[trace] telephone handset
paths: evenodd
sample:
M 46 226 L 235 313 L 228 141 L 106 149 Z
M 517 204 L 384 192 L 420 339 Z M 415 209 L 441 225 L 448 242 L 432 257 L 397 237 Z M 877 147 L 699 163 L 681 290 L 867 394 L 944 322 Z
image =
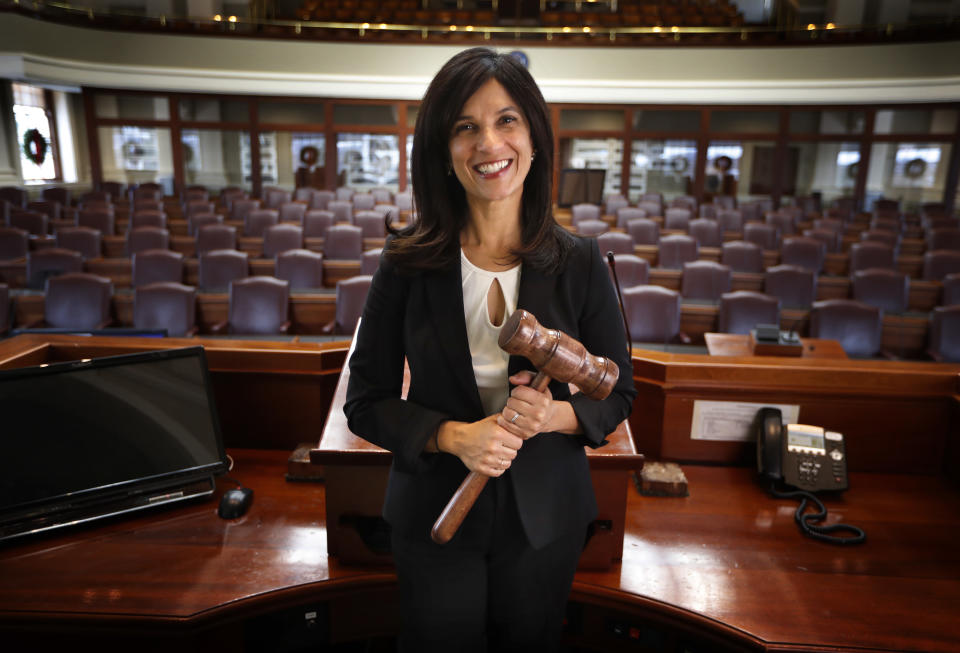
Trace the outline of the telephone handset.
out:
M 800 498 L 801 502 L 795 514 L 796 522 L 806 534 L 821 540 L 838 544 L 853 544 L 863 542 L 866 534 L 857 527 L 845 524 L 818 525 L 826 519 L 827 511 L 821 501 L 812 493 L 819 491 L 841 491 L 849 488 L 843 435 L 817 426 L 798 424 L 783 424 L 781 413 L 778 409 L 766 407 L 757 412 L 756 423 L 757 466 L 759 475 L 769 481 L 771 494 L 780 498 Z M 779 491 L 775 486 L 780 482 L 797 489 L 790 491 Z M 809 500 L 820 510 L 812 513 L 805 512 Z M 834 531 L 853 534 L 849 538 L 831 535 Z
M 758 473 L 772 480 L 780 480 L 795 488 L 811 491 L 843 491 L 848 487 L 844 438 L 842 434 L 815 426 L 799 424 L 782 424 L 781 412 L 774 408 L 762 408 L 758 414 L 757 453 Z

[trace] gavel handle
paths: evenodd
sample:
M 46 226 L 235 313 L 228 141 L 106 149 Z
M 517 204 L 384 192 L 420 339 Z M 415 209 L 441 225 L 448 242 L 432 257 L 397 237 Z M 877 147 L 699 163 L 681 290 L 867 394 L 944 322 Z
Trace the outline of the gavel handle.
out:
M 457 531 L 482 491 L 490 477 L 472 470 L 467 476 L 453 495 L 436 521 L 431 531 L 431 539 L 438 544 L 445 544 L 450 541 Z M 538 391 L 543 391 L 550 382 L 550 377 L 541 371 L 534 378 L 530 385 Z

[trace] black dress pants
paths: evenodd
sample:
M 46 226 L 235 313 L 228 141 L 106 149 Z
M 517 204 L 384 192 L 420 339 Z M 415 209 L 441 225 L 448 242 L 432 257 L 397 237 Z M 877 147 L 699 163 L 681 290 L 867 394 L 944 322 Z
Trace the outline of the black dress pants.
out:
M 578 560 L 584 544 L 586 524 L 539 549 L 533 549 L 528 542 L 518 515 L 511 482 L 508 475 L 491 480 L 473 508 L 482 518 L 480 527 L 459 533 L 447 545 L 436 545 L 428 536 L 405 537 L 394 531 L 392 538 L 393 554 L 398 573 L 403 630 L 399 639 L 399 651 L 406 653 L 440 651 L 447 653 L 462 652 L 555 651 L 559 649 L 567 600 Z

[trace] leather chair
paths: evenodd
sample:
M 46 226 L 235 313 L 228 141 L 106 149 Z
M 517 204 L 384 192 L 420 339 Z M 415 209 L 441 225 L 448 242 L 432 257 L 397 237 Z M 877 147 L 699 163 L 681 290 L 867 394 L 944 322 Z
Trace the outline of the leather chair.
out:
M 673 234 L 660 238 L 658 246 L 658 258 L 657 267 L 665 269 L 682 269 L 684 264 L 697 260 L 699 253 L 699 248 L 696 242 L 691 236 L 684 234 Z
M 818 276 L 812 271 L 798 266 L 786 265 L 768 267 L 765 272 L 764 283 L 764 293 L 777 297 L 784 308 L 809 308 L 816 299 Z
M 626 231 L 633 239 L 636 244 L 645 245 L 658 245 L 660 238 L 660 228 L 657 222 L 648 218 L 634 218 L 629 221 L 626 226 Z
M 105 195 L 108 202 L 112 198 L 117 200 L 121 200 L 123 199 L 126 186 L 123 182 L 111 181 L 102 181 L 99 185 L 96 191 L 93 192 Z
M 263 245 L 262 252 L 264 258 L 273 258 L 279 253 L 290 250 L 303 248 L 304 241 L 303 230 L 299 225 L 286 223 L 268 226 L 263 233 Z
M 98 230 L 87 227 L 62 227 L 56 231 L 55 241 L 57 247 L 74 250 L 80 253 L 83 259 L 96 259 L 102 257 L 102 239 L 101 234 Z
M 113 209 L 101 208 L 87 209 L 85 208 L 78 211 L 75 225 L 97 229 L 105 236 L 115 235 L 115 221 Z
M 803 237 L 812 239 L 823 243 L 825 249 L 825 253 L 836 253 L 841 251 L 841 238 L 839 233 L 830 229 L 804 229 L 802 233 Z
M 26 210 L 46 214 L 51 222 L 62 218 L 62 206 L 59 202 L 50 200 L 41 200 L 37 201 L 28 201 Z
M 186 188 L 182 195 L 182 201 L 185 207 L 189 203 L 195 201 L 201 201 L 206 202 L 210 201 L 210 194 L 207 188 L 203 186 L 194 185 Z
M 370 193 L 374 199 L 375 204 L 393 204 L 393 192 L 388 188 L 372 188 Z
M 55 247 L 31 251 L 27 252 L 26 273 L 26 279 L 27 287 L 37 289 L 44 288 L 46 279 L 69 273 L 80 273 L 83 269 L 83 263 L 82 256 L 76 251 Z
M 282 204 L 278 207 L 279 223 L 294 223 L 298 225 L 302 225 L 304 216 L 307 210 L 307 204 L 302 202 L 287 202 Z
M 27 190 L 19 187 L 8 186 L 0 188 L 0 199 L 9 201 L 13 208 L 25 209 L 28 201 L 28 195 Z
M 335 194 L 333 191 L 323 190 L 315 190 L 308 206 L 308 210 L 327 210 L 329 202 L 335 199 Z
M 763 219 L 764 209 L 758 202 L 754 201 L 740 203 L 739 208 L 745 225 L 751 222 L 763 223 Z
M 629 221 L 636 219 L 646 218 L 646 212 L 643 210 L 635 207 L 625 206 L 617 209 L 615 214 L 616 216 L 616 227 L 625 230 Z
M 229 298 L 228 321 L 212 326 L 213 333 L 250 334 L 286 334 L 290 329 L 289 310 L 289 285 L 287 281 L 267 276 L 253 276 L 233 280 L 229 286 Z
M 681 294 L 684 299 L 693 299 L 718 302 L 722 294 L 730 291 L 732 282 L 732 271 L 728 266 L 712 261 L 698 261 L 687 262 L 683 265 L 681 279 Z
M 717 220 L 719 208 L 714 204 L 710 203 L 700 204 L 698 212 L 699 218 L 714 220 Z
M 606 232 L 597 235 L 597 241 L 601 254 L 605 255 L 611 251 L 615 254 L 633 254 L 635 250 L 633 238 L 628 234 L 617 232 Z
M 674 198 L 670 201 L 669 206 L 670 207 L 684 208 L 690 211 L 691 217 L 697 213 L 697 201 L 695 197 L 688 195 L 682 195 Z
M 323 287 L 323 258 L 322 254 L 305 249 L 292 249 L 277 254 L 275 259 L 274 276 L 279 279 L 286 280 L 291 290 L 304 289 L 314 289 Z
M 883 311 L 879 308 L 850 299 L 832 299 L 815 302 L 810 313 L 809 335 L 815 338 L 838 340 L 848 356 L 862 358 L 878 356 L 881 352 Z
M 0 283 L 0 336 L 5 335 L 12 327 L 12 320 L 14 312 L 11 307 L 9 289 L 8 285 L 4 283 Z
M 277 210 L 284 204 L 292 201 L 292 193 L 286 190 L 275 188 L 265 190 L 265 208 Z
M 647 284 L 649 281 L 649 261 L 633 254 L 614 254 L 614 265 L 619 282 L 621 291 L 626 288 Z M 613 271 L 608 264 L 608 271 L 613 282 Z
M 376 199 L 370 193 L 355 193 L 351 199 L 354 212 L 372 210 L 376 203 Z
M 196 316 L 196 291 L 194 287 L 171 281 L 159 281 L 135 287 L 134 299 L 133 326 L 140 329 L 165 329 L 168 337 L 192 337 L 197 333 Z
M 775 228 L 783 236 L 793 236 L 796 232 L 796 222 L 794 216 L 788 213 L 776 212 L 767 212 L 764 217 L 765 223 Z
M 656 201 L 642 200 L 637 203 L 637 208 L 644 211 L 647 218 L 660 216 L 661 218 L 663 214 L 663 209 L 662 202 Z
M 874 201 L 873 208 L 874 212 L 888 212 L 899 213 L 899 200 L 888 198 L 879 198 Z
M 356 328 L 357 322 L 362 314 L 372 278 L 372 275 L 357 275 L 337 282 L 336 291 L 336 308 L 334 321 L 324 326 L 324 333 L 339 335 L 352 335 Z
M 167 216 L 165 212 L 153 210 L 137 210 L 130 218 L 128 229 L 131 230 L 143 227 L 154 227 L 163 229 L 167 229 Z
M 335 189 L 335 197 L 336 201 L 350 201 L 355 193 L 357 192 L 352 188 L 344 186 L 340 186 Z
M 577 233 L 583 236 L 596 236 L 605 233 L 609 230 L 609 224 L 602 220 L 582 220 L 576 224 Z
M 49 218 L 46 214 L 33 211 L 11 210 L 9 221 L 9 226 L 25 230 L 32 236 L 37 236 L 42 237 L 47 235 L 49 231 Z
M 926 235 L 926 242 L 927 250 L 931 251 L 938 250 L 947 250 L 960 251 L 960 228 L 936 228 L 928 231 Z
M 48 278 L 45 285 L 44 316 L 43 326 L 52 328 L 86 330 L 104 329 L 111 324 L 110 309 L 113 287 L 110 278 L 79 272 Z
M 238 187 L 225 187 L 220 191 L 218 199 L 219 203 L 226 209 L 228 215 L 232 215 L 233 205 L 237 200 L 248 199 L 248 195 L 246 191 Z
M 162 201 L 163 197 L 163 190 L 161 186 L 154 182 L 145 182 L 131 189 L 128 194 L 131 204 L 141 200 L 147 200 Z
M 323 251 L 325 260 L 349 260 L 358 261 L 362 258 L 363 244 L 362 229 L 354 225 L 336 224 L 328 229 L 324 242 Z
M 849 271 L 851 275 L 857 271 L 871 268 L 896 269 L 896 257 L 894 248 L 879 242 L 868 241 L 853 243 L 848 251 Z
M 891 232 L 899 235 L 903 230 L 903 225 L 897 217 L 893 219 L 876 217 L 870 220 L 869 225 L 869 230 L 882 230 Z
M 166 249 L 146 249 L 132 255 L 132 277 L 131 282 L 134 288 L 158 282 L 170 282 L 181 283 L 184 275 L 184 257 L 182 253 Z
M 945 275 L 942 281 L 942 295 L 940 305 L 951 305 L 960 304 L 960 271 Z
M 948 306 L 942 306 L 934 308 L 930 316 L 930 322 L 927 353 L 935 360 L 939 362 L 960 362 L 960 304 Z
M 59 202 L 61 206 L 66 207 L 71 206 L 72 200 L 72 193 L 70 189 L 65 187 L 51 187 L 43 190 L 40 196 L 45 200 Z
M 765 250 L 775 250 L 779 249 L 779 233 L 775 227 L 768 224 L 754 222 L 744 223 L 743 230 L 743 240 L 755 243 Z
M 715 195 L 713 201 L 716 204 L 720 210 L 730 210 L 736 208 L 736 201 L 735 197 L 727 195 Z
M 860 232 L 860 242 L 879 242 L 887 245 L 893 248 L 895 255 L 899 250 L 901 242 L 900 234 L 892 231 L 876 229 L 868 229 Z
M 680 332 L 681 310 L 681 297 L 677 291 L 655 285 L 641 285 L 622 289 L 622 296 L 631 338 L 634 343 L 668 343 L 689 340 Z
M 132 256 L 139 252 L 151 249 L 169 249 L 170 243 L 170 237 L 169 232 L 166 228 L 148 227 L 139 227 L 130 231 L 127 236 L 127 255 Z
M 335 222 L 335 216 L 331 211 L 318 209 L 310 209 L 305 213 L 303 222 L 304 234 L 304 238 L 325 238 L 327 231 Z
M 188 235 L 195 238 L 200 227 L 210 225 L 223 224 L 223 215 L 212 212 L 205 212 L 203 213 L 195 213 L 187 218 Z
M 384 219 L 382 214 L 373 210 L 359 210 L 354 213 L 353 219 L 354 224 L 360 228 L 362 232 L 363 238 L 385 238 L 386 234 L 386 229 Z
M 949 250 L 925 251 L 923 261 L 922 276 L 923 280 L 940 281 L 947 275 L 953 273 L 960 272 L 960 252 Z
M 228 249 L 206 251 L 199 256 L 198 284 L 201 290 L 223 292 L 227 289 L 232 281 L 250 276 L 247 255 L 240 251 Z
M 698 218 L 690 221 L 688 233 L 697 241 L 699 247 L 708 247 L 717 248 L 721 247 L 723 240 L 722 231 L 717 221 L 705 218 Z
M 688 231 L 691 219 L 693 214 L 691 210 L 687 208 L 674 206 L 666 209 L 665 211 L 663 228 L 667 230 L 673 230 Z
M 301 203 L 308 207 L 316 191 L 317 193 L 317 189 L 310 187 L 303 186 L 295 189 L 293 193 L 292 201 L 296 203 Z
M 215 213 L 215 202 L 207 200 L 190 200 L 185 203 L 184 208 L 184 217 L 188 219 L 193 216 L 198 214 Z
M 400 211 L 412 211 L 412 192 L 408 190 L 400 192 L 394 194 L 393 203 L 397 206 Z
M 20 228 L 0 226 L 0 260 L 10 260 L 23 258 L 27 256 L 29 245 L 29 235 L 27 231 Z
M 910 284 L 908 275 L 899 271 L 876 268 L 855 271 L 852 276 L 852 299 L 880 308 L 886 313 L 903 313 L 908 309 Z
M 735 273 L 762 273 L 764 269 L 763 252 L 758 244 L 745 241 L 729 241 L 723 243 L 721 247 L 721 263 L 728 266 Z
M 818 229 L 827 229 L 836 233 L 842 237 L 845 230 L 843 222 L 836 219 L 824 218 L 813 219 L 813 228 Z
M 279 223 L 279 212 L 275 209 L 256 209 L 249 212 L 244 222 L 243 236 L 262 238 L 266 228 L 275 225 Z
M 353 206 L 351 202 L 346 200 L 331 200 L 328 204 L 326 209 L 334 214 L 334 220 L 335 224 L 353 224 Z
M 143 211 L 153 211 L 164 212 L 164 206 L 162 201 L 152 200 L 139 200 L 132 205 L 131 206 L 131 213 L 135 213 Z
M 94 190 L 83 193 L 79 198 L 78 205 L 82 208 L 87 205 L 107 206 L 112 204 L 114 198 L 123 200 L 123 193 L 122 188 L 117 194 L 107 190 Z
M 722 209 L 717 212 L 717 220 L 721 227 L 722 231 L 728 231 L 742 233 L 744 221 L 741 210 L 735 209 Z
M 232 221 L 242 222 L 245 224 L 248 216 L 251 212 L 260 209 L 261 203 L 260 199 L 240 198 L 232 201 L 229 213 L 229 219 Z
M 365 250 L 362 255 L 361 264 L 361 275 L 373 275 L 379 267 L 380 260 L 382 253 L 382 248 L 375 248 L 373 249 Z
M 571 206 L 571 223 L 575 228 L 579 222 L 589 220 L 601 220 L 601 210 L 598 205 L 587 203 L 579 203 Z
M 607 197 L 604 202 L 604 207 L 603 211 L 604 215 L 618 216 L 620 209 L 629 208 L 629 201 L 623 195 L 615 194 Z
M 237 231 L 235 226 L 223 224 L 215 224 L 198 227 L 195 240 L 195 255 L 198 257 L 209 251 L 230 249 L 235 251 L 237 244 Z
M 718 318 L 718 330 L 722 333 L 747 334 L 759 324 L 779 324 L 780 301 L 777 297 L 757 292 L 744 290 L 724 293 L 721 297 Z
M 808 269 L 819 275 L 822 270 L 826 255 L 826 247 L 824 243 L 815 239 L 799 236 L 793 236 L 782 239 L 780 262 L 786 265 L 794 265 Z

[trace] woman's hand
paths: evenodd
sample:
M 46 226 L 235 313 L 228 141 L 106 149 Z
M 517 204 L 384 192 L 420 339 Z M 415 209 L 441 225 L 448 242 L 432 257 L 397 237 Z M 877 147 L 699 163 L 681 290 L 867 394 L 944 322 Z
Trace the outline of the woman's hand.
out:
M 580 433 L 580 426 L 570 402 L 554 401 L 548 386 L 541 392 L 529 386 L 536 375 L 530 371 L 522 371 L 509 377 L 509 382 L 515 386 L 503 410 L 498 417 L 498 425 L 524 440 L 543 432 Z
M 471 423 L 449 421 L 441 424 L 437 439 L 437 445 L 440 451 L 456 455 L 470 471 L 475 471 L 488 476 L 499 477 L 510 467 L 524 441 L 498 424 L 499 415 L 492 415 L 482 420 Z

